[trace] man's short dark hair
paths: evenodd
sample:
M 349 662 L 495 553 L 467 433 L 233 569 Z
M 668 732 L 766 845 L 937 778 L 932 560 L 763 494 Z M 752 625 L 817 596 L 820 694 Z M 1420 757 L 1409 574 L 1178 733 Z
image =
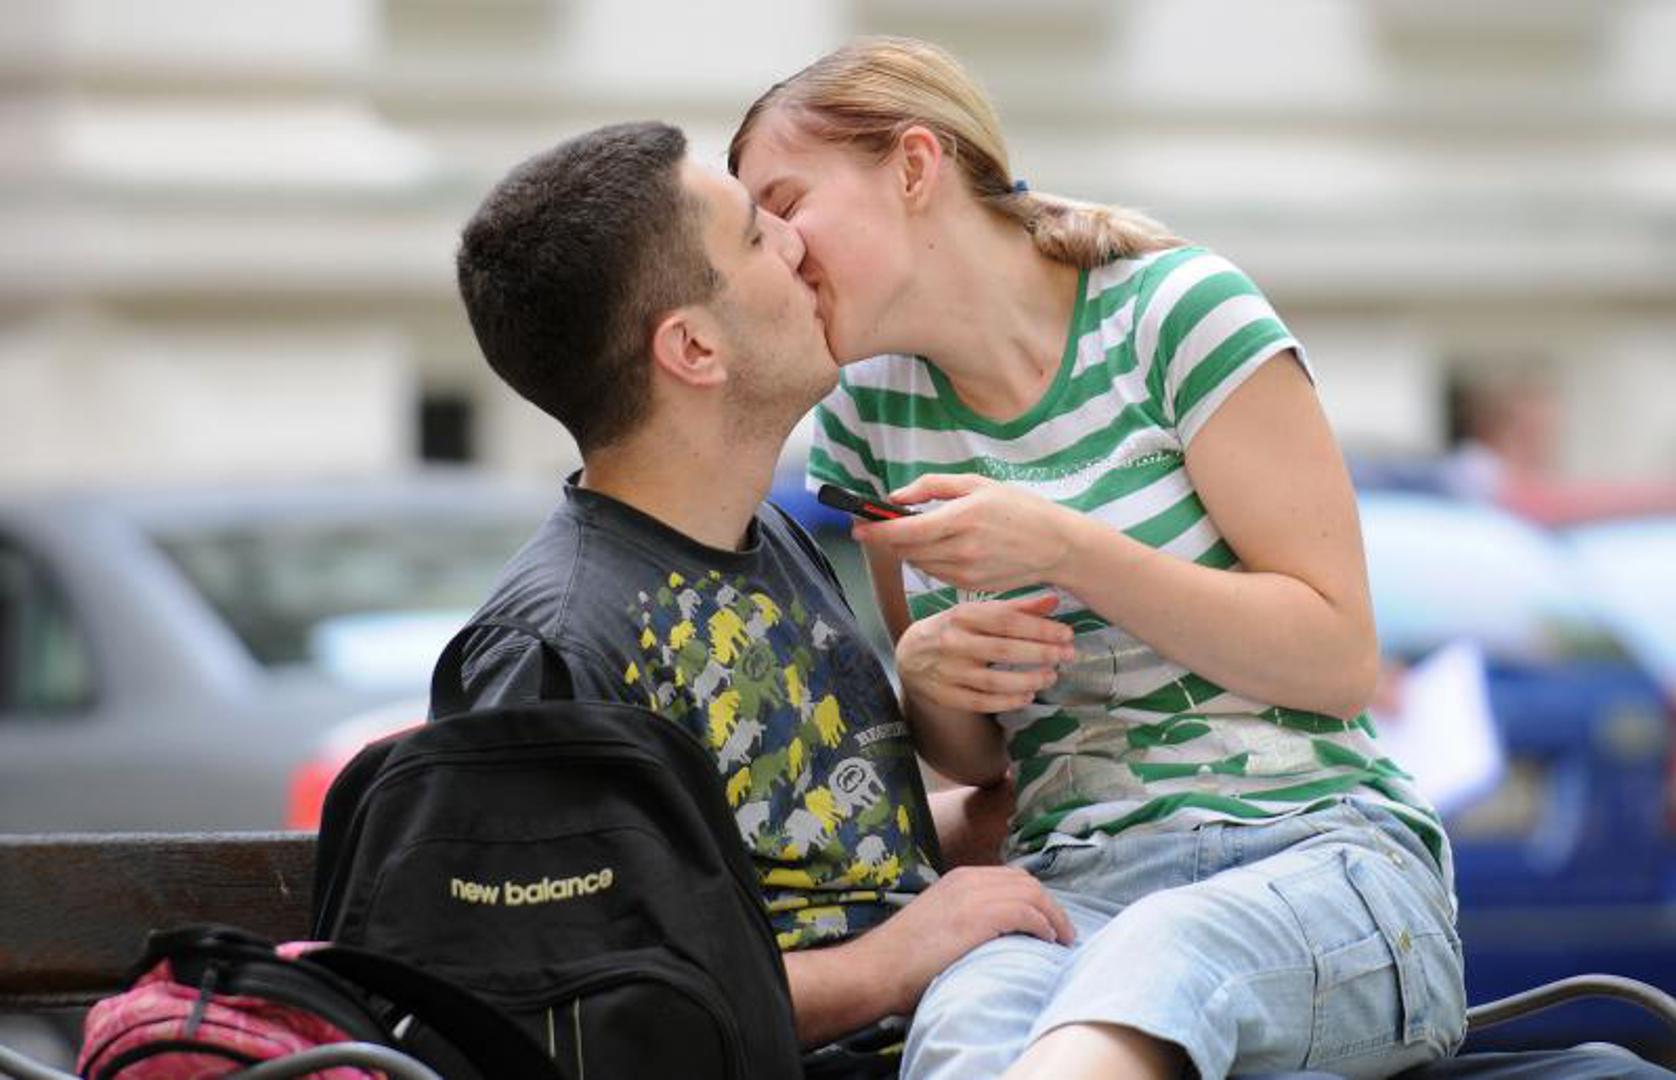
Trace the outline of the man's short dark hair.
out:
M 515 391 L 563 423 L 584 452 L 608 445 L 635 430 L 648 404 L 650 379 L 649 343 L 656 321 L 675 307 L 709 300 L 721 283 L 705 254 L 701 234 L 702 207 L 682 186 L 679 169 L 687 144 L 680 129 L 659 122 L 612 125 L 574 138 L 519 165 L 490 193 L 465 227 L 457 259 L 458 284 L 478 343 L 491 366 Z

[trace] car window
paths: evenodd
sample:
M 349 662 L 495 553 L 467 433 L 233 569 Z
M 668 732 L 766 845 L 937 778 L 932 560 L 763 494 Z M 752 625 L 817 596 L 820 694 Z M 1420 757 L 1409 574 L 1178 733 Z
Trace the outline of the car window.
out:
M 421 520 L 309 521 L 178 531 L 155 535 L 154 540 L 231 627 L 258 661 L 267 666 L 302 665 L 331 668 L 330 655 L 346 652 L 345 635 L 351 631 L 363 642 L 374 635 L 386 642 L 400 639 L 402 626 L 426 630 L 440 620 L 456 625 L 481 601 L 502 565 L 528 536 L 535 522 L 529 519 L 440 521 L 433 517 Z
M 1676 517 L 1654 517 L 1601 523 L 1574 528 L 1567 538 L 1583 572 L 1583 579 L 1604 619 L 1615 629 L 1640 661 L 1668 687 L 1676 688 Z
M 64 596 L 40 564 L 17 545 L 0 536 L 0 713 L 50 713 L 82 710 L 91 705 L 96 695 L 95 672 L 89 647 Z
M 1618 643 L 1602 621 L 1575 557 L 1554 535 L 1495 508 L 1418 494 L 1364 493 L 1360 505 L 1371 591 L 1382 645 L 1390 653 L 1419 656 L 1454 640 L 1476 641 L 1492 657 L 1531 660 L 1617 655 Z

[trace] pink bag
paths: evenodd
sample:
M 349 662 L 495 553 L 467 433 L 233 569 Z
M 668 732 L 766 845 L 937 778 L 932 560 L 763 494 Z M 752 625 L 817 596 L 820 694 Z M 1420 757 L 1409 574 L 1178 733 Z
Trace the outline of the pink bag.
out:
M 300 957 L 319 944 L 300 942 L 277 947 L 230 931 L 195 929 L 154 936 L 144 962 L 152 962 L 127 991 L 97 1002 L 87 1017 L 77 1074 L 96 1080 L 207 1080 L 318 1046 L 349 1041 L 390 1042 L 389 1032 L 346 983 L 329 971 Z M 341 1066 L 310 1074 L 332 1080 L 382 1080 L 383 1073 Z

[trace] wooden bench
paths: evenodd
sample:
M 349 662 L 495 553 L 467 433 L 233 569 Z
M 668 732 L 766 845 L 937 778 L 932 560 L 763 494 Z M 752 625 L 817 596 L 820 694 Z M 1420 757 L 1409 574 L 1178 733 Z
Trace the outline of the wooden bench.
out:
M 316 837 L 307 833 L 228 833 L 224 834 L 114 834 L 0 835 L 0 1012 L 85 1005 L 123 987 L 150 930 L 194 922 L 219 922 L 237 925 L 280 942 L 308 938 Z
M 195 922 L 231 923 L 278 942 L 308 938 L 316 838 L 309 833 L 217 833 L 213 834 L 96 834 L 0 835 L 0 1013 L 85 1006 L 125 986 L 150 931 Z M 1676 1031 L 1676 1000 L 1651 986 L 1609 976 L 1582 976 L 1469 1010 L 1469 1023 L 1477 1029 L 1573 997 L 1606 995 L 1630 1000 L 1657 1013 Z

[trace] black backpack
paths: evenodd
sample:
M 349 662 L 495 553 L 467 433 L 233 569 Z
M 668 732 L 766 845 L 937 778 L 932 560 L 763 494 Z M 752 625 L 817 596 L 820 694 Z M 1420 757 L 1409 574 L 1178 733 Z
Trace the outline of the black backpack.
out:
M 568 1076 L 604 1078 L 654 1076 L 756 1080 L 802 1075 L 785 972 L 752 868 L 709 753 L 688 732 L 656 713 L 626 704 L 562 701 L 460 714 L 364 748 L 333 784 L 324 806 L 314 896 L 314 936 L 390 954 L 463 986 L 516 1019 Z

